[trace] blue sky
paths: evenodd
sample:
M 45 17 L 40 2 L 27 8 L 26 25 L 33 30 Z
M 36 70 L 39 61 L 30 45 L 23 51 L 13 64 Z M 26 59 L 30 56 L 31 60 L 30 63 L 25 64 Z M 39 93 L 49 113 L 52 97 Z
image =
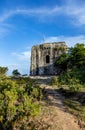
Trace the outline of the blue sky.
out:
M 17 69 L 23 74 L 27 73 L 28 74 L 29 74 L 30 66 L 30 57 L 31 47 L 34 45 L 43 43 L 43 38 L 46 42 L 61 41 L 65 41 L 68 46 L 73 46 L 77 43 L 85 43 L 85 1 L 83 0 L 48 0 L 50 1 L 44 0 L 0 0 L 0 57 L 1 55 L 0 62 L 0 66 L 6 66 L 10 69 L 9 70 L 10 75 L 13 69 Z

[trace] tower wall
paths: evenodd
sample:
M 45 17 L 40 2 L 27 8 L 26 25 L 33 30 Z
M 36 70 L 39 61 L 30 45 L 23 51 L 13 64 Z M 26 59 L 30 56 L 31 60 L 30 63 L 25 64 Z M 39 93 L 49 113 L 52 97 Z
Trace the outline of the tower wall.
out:
M 54 75 L 58 73 L 58 69 L 56 68 L 55 68 L 54 64 L 56 60 L 61 54 L 66 52 L 67 47 L 65 43 L 66 42 L 56 42 L 52 43 L 47 43 L 35 46 L 32 47 L 31 54 L 31 64 L 30 71 L 30 75 Z

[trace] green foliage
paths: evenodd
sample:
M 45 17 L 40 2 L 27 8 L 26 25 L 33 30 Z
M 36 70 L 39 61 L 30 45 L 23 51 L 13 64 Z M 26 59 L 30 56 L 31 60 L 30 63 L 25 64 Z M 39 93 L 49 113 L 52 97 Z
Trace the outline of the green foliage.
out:
M 79 79 L 78 76 L 75 72 L 76 71 L 67 71 L 67 72 L 60 75 L 59 78 L 59 84 L 64 85 L 66 85 L 69 89 L 71 91 L 76 92 L 74 91 L 79 91 L 83 86 L 83 84 L 82 80 Z
M 70 63 L 72 68 L 75 66 L 77 68 L 85 67 L 85 49 L 84 44 L 76 44 L 75 47 L 70 49 L 69 61 L 69 65 Z
M 67 69 L 79 68 L 83 68 L 81 67 L 85 68 L 85 49 L 84 44 L 76 44 L 74 48 L 70 48 L 69 51 L 71 53 L 67 54 L 63 54 L 56 60 L 55 64 L 58 68 L 59 66 L 59 69 L 63 71 L 67 71 Z
M 31 83 L 30 84 L 26 84 L 25 91 L 28 92 L 28 95 L 33 95 L 31 96 L 39 100 L 42 98 L 42 92 L 40 87 L 38 86 L 40 85 L 35 84 L 37 85 L 35 85 Z
M 53 77 L 51 81 L 51 85 L 57 85 L 58 87 L 59 81 L 58 77 Z
M 70 91 L 74 92 L 79 91 L 79 90 L 82 86 L 79 81 L 78 79 L 72 78 L 68 80 L 68 86 Z
M 39 113 L 40 109 L 40 106 L 38 100 L 39 100 L 41 95 L 41 91 L 39 87 L 35 83 L 35 86 L 32 86 L 32 82 L 30 79 L 31 83 L 29 82 L 26 83 L 23 78 L 24 83 L 20 86 L 17 81 L 18 80 L 12 81 L 14 80 L 3 78 L 5 79 L 1 79 L 0 84 L 0 123 L 3 129 L 12 129 L 9 127 L 14 127 L 12 126 L 14 122 L 19 121 L 17 120 L 22 119 L 26 116 L 28 119 L 29 121 L 29 117 L 35 116 Z
M 58 58 L 55 63 L 56 66 L 60 68 L 60 70 L 65 71 L 66 71 L 67 67 L 68 59 L 68 54 L 65 53 L 63 54 L 59 57 Z
M 85 84 L 85 69 L 81 70 L 83 69 L 75 69 L 71 70 L 66 71 L 68 72 L 62 73 L 59 77 L 59 81 L 65 84 L 68 84 L 70 79 L 74 79 L 78 80 L 80 84 Z
M 8 70 L 8 68 L 6 67 L 1 67 L 0 65 L 0 76 L 4 76 Z
M 67 87 L 72 91 L 79 91 L 79 90 L 83 85 L 84 83 L 85 85 L 85 48 L 84 44 L 77 44 L 72 48 L 70 48 L 69 53 L 70 54 L 63 54 L 56 60 L 55 64 L 58 68 L 60 70 L 59 81 L 60 86 L 63 85 L 69 86 Z
M 16 69 L 14 70 L 13 70 L 12 74 L 14 75 L 12 76 L 17 76 L 21 75 L 19 71 Z
M 82 104 L 77 101 L 73 99 L 66 99 L 64 102 L 66 106 L 67 106 L 69 111 L 73 114 L 77 116 L 77 119 L 78 117 L 80 121 L 81 120 L 85 122 L 85 106 L 81 105 Z

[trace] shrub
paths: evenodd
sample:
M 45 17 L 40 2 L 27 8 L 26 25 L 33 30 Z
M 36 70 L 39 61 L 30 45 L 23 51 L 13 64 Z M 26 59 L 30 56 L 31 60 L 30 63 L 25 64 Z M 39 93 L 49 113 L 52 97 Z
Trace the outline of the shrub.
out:
M 68 86 L 70 90 L 70 91 L 74 92 L 79 91 L 82 86 L 80 83 L 81 82 L 77 79 L 74 78 L 70 79 L 68 81 Z
M 20 118 L 24 118 L 24 116 L 27 116 L 29 118 L 30 116 L 34 116 L 38 114 L 40 110 L 40 106 L 38 102 L 37 97 L 41 95 L 38 94 L 40 94 L 39 92 L 39 88 L 33 88 L 33 86 L 30 86 L 31 92 L 28 96 L 29 87 L 27 90 L 26 88 L 23 84 L 20 86 L 15 82 L 17 81 L 13 81 L 9 79 L 4 79 L 3 81 L 3 78 L 0 82 L 0 126 L 2 126 L 2 129 L 7 129 L 5 130 L 9 129 L 10 130 L 12 126 L 13 122 L 17 122 L 15 121 Z
M 51 81 L 51 85 L 57 85 L 58 87 L 59 81 L 58 77 L 53 77 Z

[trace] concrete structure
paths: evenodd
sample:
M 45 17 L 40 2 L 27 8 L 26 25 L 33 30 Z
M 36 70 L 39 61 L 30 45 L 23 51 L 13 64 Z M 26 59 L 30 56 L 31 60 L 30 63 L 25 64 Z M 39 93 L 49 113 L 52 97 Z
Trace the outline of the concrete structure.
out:
M 67 48 L 66 44 L 64 43 L 66 42 L 54 42 L 52 43 L 46 43 L 39 45 L 33 46 L 31 52 L 31 62 L 30 75 L 34 75 L 32 76 L 37 75 L 56 75 L 58 73 L 58 69 L 56 68 L 54 63 L 55 63 L 56 60 L 61 54 L 66 52 Z

